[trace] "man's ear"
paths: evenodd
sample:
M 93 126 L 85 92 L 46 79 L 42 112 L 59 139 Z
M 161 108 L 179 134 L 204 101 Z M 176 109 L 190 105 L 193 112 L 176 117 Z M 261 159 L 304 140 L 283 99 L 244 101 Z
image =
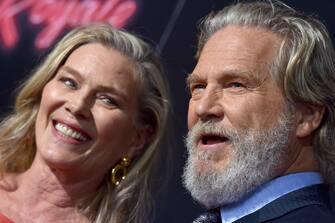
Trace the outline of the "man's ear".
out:
M 297 113 L 296 118 L 297 116 L 297 124 L 296 135 L 298 138 L 302 138 L 311 135 L 314 130 L 316 130 L 319 126 L 321 122 L 325 112 L 325 108 L 322 106 L 315 105 L 309 104 L 301 104 L 299 105 L 298 106 Z

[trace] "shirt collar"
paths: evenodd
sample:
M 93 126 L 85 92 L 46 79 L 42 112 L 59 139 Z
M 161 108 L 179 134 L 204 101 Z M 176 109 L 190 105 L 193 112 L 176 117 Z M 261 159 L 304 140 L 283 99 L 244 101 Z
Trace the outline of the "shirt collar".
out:
M 315 172 L 303 172 L 301 173 L 295 173 L 279 177 L 259 187 L 245 198 L 239 202 L 228 205 L 222 207 L 220 211 L 222 223 L 230 223 L 235 221 L 260 209 L 269 203 L 282 196 L 293 191 L 312 185 L 319 184 L 323 183 L 323 178 L 319 173 Z

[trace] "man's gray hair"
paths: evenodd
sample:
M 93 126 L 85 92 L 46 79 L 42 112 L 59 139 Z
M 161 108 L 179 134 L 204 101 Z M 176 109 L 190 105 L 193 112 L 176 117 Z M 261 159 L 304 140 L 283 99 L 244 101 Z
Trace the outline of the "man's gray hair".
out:
M 329 184 L 335 182 L 335 74 L 334 60 L 335 56 L 333 46 L 328 32 L 325 26 L 317 19 L 311 16 L 303 14 L 278 1 L 257 1 L 253 2 L 237 3 L 227 7 L 220 11 L 209 15 L 201 22 L 197 56 L 198 57 L 208 39 L 217 31 L 227 26 L 237 26 L 254 27 L 269 30 L 281 37 L 282 41 L 278 54 L 270 68 L 271 75 L 272 75 L 281 89 L 287 102 L 292 110 L 298 103 L 305 103 L 317 106 L 321 106 L 325 108 L 325 113 L 322 121 L 319 127 L 314 133 L 313 144 L 315 155 L 321 172 Z

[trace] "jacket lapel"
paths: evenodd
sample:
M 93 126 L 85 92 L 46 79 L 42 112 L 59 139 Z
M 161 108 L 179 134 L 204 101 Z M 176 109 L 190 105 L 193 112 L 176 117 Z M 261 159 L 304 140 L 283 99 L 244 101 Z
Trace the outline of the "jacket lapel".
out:
M 301 190 L 294 191 L 283 196 L 268 204 L 259 210 L 236 221 L 236 223 L 248 223 L 253 222 L 251 223 L 263 222 L 280 217 L 296 209 L 311 205 L 324 205 L 329 207 L 329 202 L 327 196 L 327 186 L 322 184 L 317 184 L 319 185 L 314 185 L 300 189 Z
M 268 221 L 268 220 L 282 216 L 296 209 L 311 205 L 322 205 L 329 206 L 327 195 L 327 186 L 318 184 L 320 185 L 314 185 L 300 189 L 301 190 L 294 191 L 284 196 L 279 198 L 272 202 L 267 205 L 259 211 L 259 222 Z

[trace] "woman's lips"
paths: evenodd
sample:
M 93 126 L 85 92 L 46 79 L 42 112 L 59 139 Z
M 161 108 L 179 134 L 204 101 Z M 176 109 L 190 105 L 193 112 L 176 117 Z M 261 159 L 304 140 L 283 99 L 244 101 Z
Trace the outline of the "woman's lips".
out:
M 78 127 L 58 121 L 54 120 L 52 121 L 53 127 L 53 132 L 57 138 L 65 142 L 65 143 L 74 144 L 81 144 L 86 142 L 90 140 L 91 138 L 88 134 Z

